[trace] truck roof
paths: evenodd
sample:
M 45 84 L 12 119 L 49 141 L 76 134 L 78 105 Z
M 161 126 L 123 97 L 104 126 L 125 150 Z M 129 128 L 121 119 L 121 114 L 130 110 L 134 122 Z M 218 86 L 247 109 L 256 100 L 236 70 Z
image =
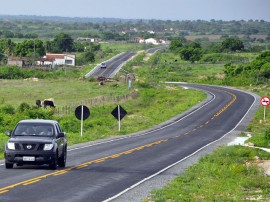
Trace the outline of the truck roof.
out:
M 59 123 L 57 121 L 53 120 L 39 119 L 29 119 L 25 120 L 22 120 L 18 122 L 21 123 L 43 123 L 52 124 Z

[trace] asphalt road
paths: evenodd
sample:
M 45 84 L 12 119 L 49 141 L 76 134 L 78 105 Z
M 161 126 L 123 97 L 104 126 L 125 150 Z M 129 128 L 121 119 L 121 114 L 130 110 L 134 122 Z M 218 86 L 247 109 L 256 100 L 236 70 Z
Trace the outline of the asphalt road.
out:
M 177 163 L 181 164 L 183 158 L 187 161 L 195 153 L 203 148 L 210 146 L 210 144 L 223 137 L 235 128 L 243 119 L 256 102 L 254 96 L 241 91 L 226 88 L 209 86 L 189 85 L 185 85 L 189 87 L 195 87 L 208 92 L 209 94 L 208 100 L 185 113 L 176 117 L 175 118 L 152 129 L 126 136 L 97 141 L 90 143 L 69 147 L 68 154 L 67 167 L 53 172 L 46 167 L 27 166 L 6 170 L 4 166 L 0 166 L 0 201 L 18 201 L 22 202 L 37 201 L 48 201 L 52 202 L 61 201 L 73 202 L 86 201 L 91 201 L 96 202 L 113 200 L 118 202 L 118 193 L 124 194 L 124 190 L 128 190 L 132 187 L 156 176 L 164 171 L 169 167 Z
M 129 52 L 125 52 L 123 53 L 118 55 L 114 57 L 107 61 L 106 60 L 107 67 L 105 68 L 101 68 L 100 65 L 98 65 L 90 72 L 86 75 L 85 74 L 85 78 L 93 77 L 94 78 L 100 77 L 113 78 L 118 71 L 119 71 L 123 64 L 124 64 L 136 54 L 134 53 Z
M 147 50 L 146 53 L 148 53 L 153 54 L 160 50 L 163 50 L 169 47 L 167 46 L 160 46 L 158 47 L 152 48 Z

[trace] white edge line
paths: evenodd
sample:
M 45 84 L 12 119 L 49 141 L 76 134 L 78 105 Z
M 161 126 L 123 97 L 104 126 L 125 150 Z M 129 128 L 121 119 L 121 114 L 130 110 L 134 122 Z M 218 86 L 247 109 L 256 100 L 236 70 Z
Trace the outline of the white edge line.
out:
M 137 183 L 133 185 L 121 192 L 116 195 L 105 200 L 102 202 L 108 202 L 119 197 L 120 196 L 136 187 L 148 180 L 149 180 L 171 168 L 176 165 L 193 156 L 200 151 L 218 141 L 222 139 L 230 133 L 236 129 L 246 116 L 249 112 L 255 103 L 257 99 L 253 94 L 249 93 L 246 93 L 253 96 L 254 97 L 254 101 L 247 112 L 246 113 L 238 123 L 232 130 L 225 134 L 223 136 L 216 140 L 211 142 L 197 150 L 188 156 L 169 166 L 148 177 Z

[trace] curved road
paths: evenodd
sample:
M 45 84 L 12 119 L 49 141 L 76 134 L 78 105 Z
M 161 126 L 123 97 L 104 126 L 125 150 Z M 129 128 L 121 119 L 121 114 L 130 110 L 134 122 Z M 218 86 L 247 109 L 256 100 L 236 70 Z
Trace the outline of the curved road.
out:
M 190 155 L 220 138 L 235 128 L 247 113 L 256 101 L 254 96 L 244 92 L 226 88 L 200 85 L 182 84 L 188 87 L 192 87 L 207 91 L 210 95 L 210 99 L 201 106 L 198 106 L 188 113 L 179 116 L 172 121 L 150 130 L 126 136 L 97 141 L 91 143 L 74 146 L 68 150 L 68 160 L 67 167 L 53 172 L 45 167 L 25 166 L 7 170 L 2 166 L 0 166 L 0 201 L 18 201 L 22 202 L 37 201 L 47 201 L 54 202 L 63 201 L 68 202 L 91 201 L 95 202 L 104 201 L 117 200 L 118 194 L 124 190 L 158 173 L 165 168 L 180 161 Z

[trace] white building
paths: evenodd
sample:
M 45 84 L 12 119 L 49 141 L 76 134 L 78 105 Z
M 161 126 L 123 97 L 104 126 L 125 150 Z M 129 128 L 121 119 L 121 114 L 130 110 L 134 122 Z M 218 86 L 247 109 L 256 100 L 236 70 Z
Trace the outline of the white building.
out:
M 78 37 L 77 40 L 77 41 L 81 41 L 94 42 L 92 43 L 96 42 L 100 42 L 102 40 L 98 38 L 83 37 Z
M 150 39 L 145 39 L 145 44 L 149 44 L 158 45 L 160 44 L 157 40 L 153 38 L 148 38 Z
M 44 55 L 44 58 L 52 60 L 54 60 L 53 65 L 66 65 L 75 66 L 76 62 L 76 55 L 74 54 L 59 54 L 47 53 L 45 57 Z

